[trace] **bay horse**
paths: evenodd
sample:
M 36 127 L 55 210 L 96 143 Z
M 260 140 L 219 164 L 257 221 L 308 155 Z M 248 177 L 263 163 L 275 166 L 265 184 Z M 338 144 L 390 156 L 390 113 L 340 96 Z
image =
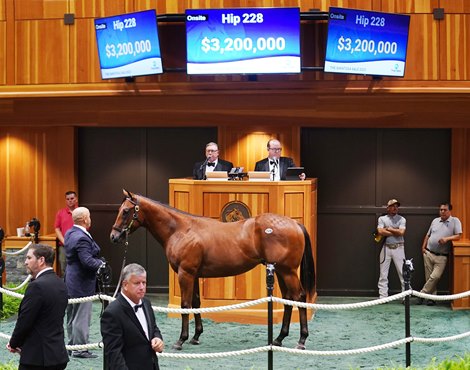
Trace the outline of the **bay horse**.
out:
M 237 275 L 248 271 L 260 264 L 273 263 L 283 299 L 306 302 L 307 296 L 313 296 L 315 284 L 315 273 L 310 238 L 304 226 L 287 217 L 268 213 L 240 221 L 225 223 L 214 219 L 192 215 L 169 206 L 123 189 L 125 197 L 120 207 L 110 235 L 111 243 L 117 243 L 126 239 L 127 235 L 141 226 L 147 229 L 163 247 L 170 266 L 177 274 L 181 292 L 181 308 L 200 308 L 199 278 L 222 277 Z M 274 345 L 281 346 L 284 338 L 288 336 L 293 306 L 285 305 L 281 330 L 279 336 L 273 341 Z M 308 336 L 307 309 L 299 307 L 300 338 L 296 348 L 305 350 L 305 341 Z M 189 338 L 189 314 L 182 314 L 182 326 L 180 337 L 172 347 L 181 351 L 183 343 Z M 190 343 L 199 345 L 199 338 L 203 331 L 201 314 L 194 314 L 195 324 L 195 333 Z M 300 265 L 300 280 L 297 272 Z

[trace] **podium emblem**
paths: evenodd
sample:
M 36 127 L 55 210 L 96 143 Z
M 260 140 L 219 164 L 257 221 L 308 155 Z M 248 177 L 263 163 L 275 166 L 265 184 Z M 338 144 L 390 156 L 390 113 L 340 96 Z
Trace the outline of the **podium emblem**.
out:
M 246 219 L 251 217 L 251 212 L 248 206 L 244 203 L 240 201 L 233 201 L 226 203 L 222 209 L 220 218 L 222 222 L 234 222 Z

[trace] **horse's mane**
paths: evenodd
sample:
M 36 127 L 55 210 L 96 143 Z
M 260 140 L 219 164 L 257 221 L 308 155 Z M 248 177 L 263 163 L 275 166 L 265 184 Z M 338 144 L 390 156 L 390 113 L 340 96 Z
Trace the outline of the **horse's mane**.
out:
M 164 203 L 161 202 L 144 196 L 140 194 L 134 194 L 150 202 L 151 203 L 164 207 L 170 210 L 184 215 L 193 217 L 198 218 L 205 218 L 207 217 L 192 214 L 181 210 Z

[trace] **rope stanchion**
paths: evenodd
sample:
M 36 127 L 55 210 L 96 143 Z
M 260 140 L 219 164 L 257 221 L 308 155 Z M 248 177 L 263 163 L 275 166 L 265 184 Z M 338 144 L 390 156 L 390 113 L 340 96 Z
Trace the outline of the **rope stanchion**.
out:
M 272 298 L 274 287 L 274 283 L 275 279 L 274 276 L 275 268 L 273 264 L 266 264 L 266 278 L 267 290 L 268 298 Z M 268 303 L 268 344 L 270 348 L 273 344 L 273 304 L 272 299 L 270 299 Z M 273 352 L 271 348 L 268 352 L 268 370 L 273 370 Z
M 404 260 L 402 269 L 402 273 L 404 281 L 405 290 L 409 290 L 411 286 L 410 283 L 412 274 L 414 270 L 413 263 L 412 265 L 412 260 Z M 405 298 L 405 337 L 411 337 L 410 311 L 410 297 L 408 294 Z M 406 342 L 406 367 L 409 367 L 411 364 L 411 346 L 410 342 Z

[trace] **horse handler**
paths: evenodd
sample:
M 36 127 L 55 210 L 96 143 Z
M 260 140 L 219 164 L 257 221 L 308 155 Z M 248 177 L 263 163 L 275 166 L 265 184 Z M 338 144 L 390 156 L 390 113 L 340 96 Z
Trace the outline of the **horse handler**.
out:
M 156 324 L 155 317 L 150 301 L 144 297 L 146 290 L 146 270 L 141 266 L 134 263 L 123 268 L 121 291 L 116 300 L 111 303 L 105 310 L 101 319 L 101 332 L 103 340 L 106 369 L 153 370 L 159 370 L 157 352 L 163 352 L 164 344 L 161 333 Z

